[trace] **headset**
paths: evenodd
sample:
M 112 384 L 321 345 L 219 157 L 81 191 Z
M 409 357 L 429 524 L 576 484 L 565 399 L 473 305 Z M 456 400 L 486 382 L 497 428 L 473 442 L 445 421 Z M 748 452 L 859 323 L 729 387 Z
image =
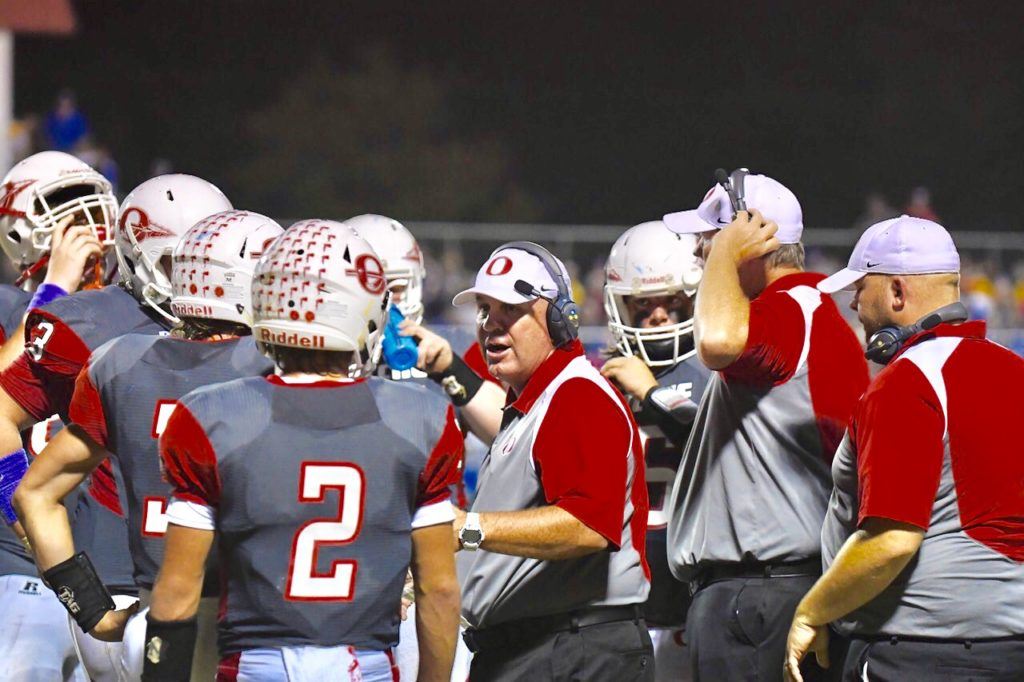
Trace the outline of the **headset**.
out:
M 579 337 L 580 318 L 578 306 L 572 299 L 571 291 L 566 277 L 562 272 L 558 262 L 548 250 L 536 243 L 525 241 L 513 241 L 498 247 L 495 252 L 506 249 L 516 249 L 524 251 L 538 258 L 557 286 L 557 295 L 553 298 L 547 295 L 530 283 L 519 279 L 513 284 L 517 292 L 528 297 L 532 296 L 542 298 L 549 303 L 546 317 L 549 336 L 556 347 L 567 345 Z
M 924 331 L 928 331 L 945 322 L 961 322 L 967 320 L 969 316 L 968 309 L 959 301 L 943 307 L 925 316 L 912 325 L 906 326 L 891 326 L 885 327 L 873 334 L 866 345 L 865 357 L 869 360 L 884 365 L 889 363 L 901 349 L 906 341 L 914 335 Z
M 729 197 L 731 205 L 733 209 L 733 220 L 739 212 L 748 210 L 745 202 L 744 179 L 751 172 L 746 168 L 738 168 L 728 175 L 722 167 L 715 171 L 715 181 L 725 189 Z

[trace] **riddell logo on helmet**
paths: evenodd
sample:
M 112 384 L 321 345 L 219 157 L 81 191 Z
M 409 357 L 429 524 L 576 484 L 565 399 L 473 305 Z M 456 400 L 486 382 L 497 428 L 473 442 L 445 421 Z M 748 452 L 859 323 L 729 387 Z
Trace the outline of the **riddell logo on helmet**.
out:
M 654 277 L 634 277 L 631 283 L 634 287 L 647 285 L 670 284 L 673 282 L 674 278 L 672 274 L 665 274 Z
M 309 336 L 305 336 L 295 332 L 291 333 L 281 332 L 276 333 L 264 328 L 259 330 L 259 339 L 261 342 L 292 347 L 316 349 L 325 349 L 325 338 L 319 335 Z
M 213 310 L 211 306 L 207 305 L 187 303 L 176 303 L 171 304 L 172 310 L 176 316 L 195 317 L 209 317 L 213 316 Z

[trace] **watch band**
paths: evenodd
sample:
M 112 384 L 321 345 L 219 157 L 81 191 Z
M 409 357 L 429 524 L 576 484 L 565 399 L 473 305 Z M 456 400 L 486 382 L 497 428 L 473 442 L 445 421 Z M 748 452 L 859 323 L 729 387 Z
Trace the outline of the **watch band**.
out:
M 459 532 L 459 539 L 463 549 L 470 551 L 476 551 L 483 542 L 485 537 L 479 521 L 479 514 L 474 512 L 468 512 L 463 525 Z

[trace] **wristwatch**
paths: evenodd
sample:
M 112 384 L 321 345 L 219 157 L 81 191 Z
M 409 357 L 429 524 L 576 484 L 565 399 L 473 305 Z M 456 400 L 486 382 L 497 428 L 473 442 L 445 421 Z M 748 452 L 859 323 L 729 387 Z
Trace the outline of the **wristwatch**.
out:
M 466 514 L 465 523 L 459 531 L 459 540 L 462 548 L 468 551 L 476 551 L 485 539 L 484 533 L 480 525 L 478 513 L 470 512 Z

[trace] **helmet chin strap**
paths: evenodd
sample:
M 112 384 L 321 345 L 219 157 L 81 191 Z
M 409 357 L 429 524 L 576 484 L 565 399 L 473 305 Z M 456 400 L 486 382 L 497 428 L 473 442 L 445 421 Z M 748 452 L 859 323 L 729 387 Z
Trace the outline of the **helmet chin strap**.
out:
M 15 281 L 15 286 L 19 287 L 34 276 L 37 272 L 46 267 L 51 256 L 48 253 L 43 255 L 40 259 L 21 272 L 19 276 Z
M 173 325 L 180 324 L 180 319 L 164 309 L 160 304 L 155 301 L 159 298 L 165 298 L 162 292 L 160 292 L 152 282 L 144 285 L 141 295 L 145 303 L 152 308 L 169 322 Z

